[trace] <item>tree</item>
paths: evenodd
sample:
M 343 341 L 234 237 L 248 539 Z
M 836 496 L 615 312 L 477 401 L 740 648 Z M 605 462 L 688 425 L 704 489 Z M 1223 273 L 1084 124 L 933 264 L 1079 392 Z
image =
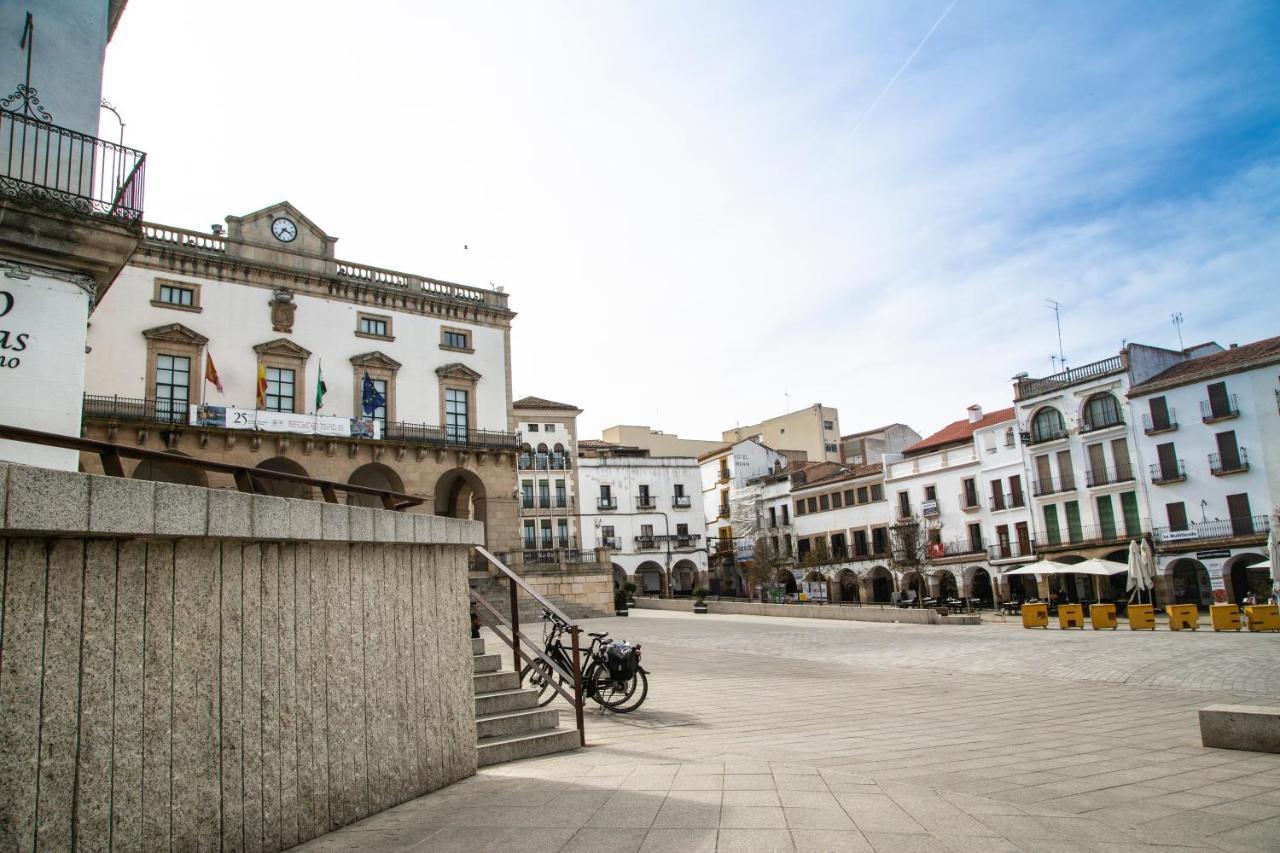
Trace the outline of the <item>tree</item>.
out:
M 895 587 L 897 573 L 919 572 L 923 578 L 923 568 L 928 562 L 930 544 L 932 540 L 932 533 L 940 529 L 937 523 L 914 515 L 897 521 L 890 529 L 890 561 L 896 570 L 895 575 Z
M 778 570 L 789 565 L 791 560 L 778 552 L 770 538 L 762 536 L 755 541 L 750 559 L 742 563 L 740 567 L 745 580 L 753 594 L 758 587 L 776 582 Z

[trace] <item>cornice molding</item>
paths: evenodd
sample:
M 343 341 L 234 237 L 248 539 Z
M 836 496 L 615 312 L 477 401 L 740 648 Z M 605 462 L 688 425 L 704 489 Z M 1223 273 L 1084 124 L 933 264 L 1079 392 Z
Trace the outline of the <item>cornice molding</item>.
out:
M 179 323 L 174 323 L 142 331 L 142 335 L 147 339 L 168 342 L 190 344 L 201 346 L 207 344 L 208 338 Z
M 253 350 L 259 355 L 276 355 L 305 360 L 309 358 L 311 352 L 292 341 L 284 338 L 280 338 L 253 346 Z

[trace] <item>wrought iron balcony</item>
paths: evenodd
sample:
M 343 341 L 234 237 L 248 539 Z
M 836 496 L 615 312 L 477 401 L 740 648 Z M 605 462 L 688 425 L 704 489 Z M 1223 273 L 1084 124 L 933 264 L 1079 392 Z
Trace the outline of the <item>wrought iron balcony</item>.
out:
M 636 506 L 637 510 L 652 510 L 655 508 L 656 504 L 655 498 L 651 495 L 647 496 L 636 496 Z
M 1086 470 L 1086 479 L 1088 487 L 1095 487 L 1131 481 L 1135 479 L 1134 473 L 1131 465 L 1119 465 L 1109 468 L 1090 468 Z
M 691 505 L 691 500 L 690 496 L 684 495 L 677 495 L 672 497 L 672 507 L 678 509 L 689 508 Z
M 731 474 L 729 470 L 725 469 L 721 469 L 718 474 L 718 482 L 723 483 L 729 482 L 731 479 Z
M 1149 414 L 1144 414 L 1142 417 L 1144 432 L 1147 435 L 1151 435 L 1174 431 L 1178 430 L 1178 423 L 1176 417 L 1176 409 L 1169 408 L 1167 418 L 1160 420 L 1155 419 Z
M 1064 439 L 1068 437 L 1068 432 L 1064 429 L 1052 429 L 1037 433 L 1028 434 L 1025 442 L 1029 445 L 1035 445 L 1047 443 Z
M 679 549 L 697 548 L 702 537 L 701 534 L 691 534 L 687 535 L 675 535 L 675 547 Z
M 992 560 L 999 560 L 1025 558 L 1033 557 L 1036 552 L 1035 541 L 1033 537 L 1025 541 L 1002 541 L 988 546 L 988 557 Z
M 958 539 L 945 542 L 930 543 L 927 547 L 927 556 L 931 559 L 941 559 L 974 554 L 983 552 L 984 546 L 980 540 L 970 540 Z
M 1088 433 L 1124 425 L 1125 422 L 1118 412 L 1113 415 L 1105 416 L 1095 422 L 1086 418 L 1081 420 L 1080 429 L 1080 433 Z
M 634 536 L 635 551 L 646 551 L 657 550 L 661 547 L 654 536 Z
M 718 518 L 726 518 L 730 517 L 731 512 L 729 506 L 725 505 L 720 505 L 718 509 Z
M 1032 486 L 1033 496 L 1038 497 L 1063 492 L 1076 490 L 1073 473 L 1055 478 L 1039 479 L 1033 481 Z
M 1203 423 L 1213 423 L 1238 417 L 1239 413 L 1236 394 L 1228 394 L 1222 401 L 1216 401 L 1212 399 L 1199 401 Z
M 959 506 L 964 511 L 975 511 L 981 509 L 981 503 L 976 493 L 961 492 L 959 495 Z
M 1069 548 L 1116 543 L 1126 543 L 1142 536 L 1142 529 L 1126 530 L 1122 519 L 1118 519 L 1116 524 L 1108 525 L 1081 525 L 1073 528 L 1069 525 L 1057 531 L 1049 530 L 1044 531 L 1044 536 L 1038 540 L 1038 546 L 1041 550 Z
M 517 459 L 517 469 L 522 470 L 566 470 L 571 467 L 568 457 L 549 456 L 545 454 L 534 454 L 522 453 Z
M 135 224 L 140 223 L 143 213 L 145 153 L 59 126 L 33 116 L 0 109 L 0 194 L 85 215 L 102 216 Z M 42 108 L 33 104 L 35 110 L 49 118 Z
M 1168 484 L 1185 481 L 1186 474 L 1183 460 L 1179 459 L 1168 465 L 1160 463 L 1154 463 L 1150 465 L 1151 483 L 1158 485 Z
M 521 508 L 526 509 L 530 509 L 534 507 L 535 503 L 534 499 L 531 495 L 527 495 L 522 498 Z
M 1234 454 L 1209 453 L 1208 457 L 1211 473 L 1217 476 L 1221 476 L 1248 471 L 1250 466 L 1248 461 L 1246 448 L 1239 446 Z
M 1266 538 L 1270 529 L 1270 518 L 1264 515 L 1223 520 L 1204 521 L 1197 523 L 1192 522 L 1182 529 L 1174 529 L 1168 526 L 1153 528 L 1152 532 L 1154 541 L 1161 544 L 1187 541 L 1220 540 L 1241 537 L 1251 537 Z
M 613 497 L 599 497 L 597 501 L 597 509 L 603 511 L 609 511 L 616 510 L 618 507 L 617 499 Z
M 616 537 L 601 537 L 599 547 L 611 550 L 619 550 L 619 539 Z

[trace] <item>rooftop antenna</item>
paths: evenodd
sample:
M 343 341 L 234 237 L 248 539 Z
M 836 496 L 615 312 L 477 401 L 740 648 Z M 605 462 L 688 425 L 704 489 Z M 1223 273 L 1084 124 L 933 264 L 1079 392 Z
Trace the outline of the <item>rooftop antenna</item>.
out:
M 1176 312 L 1171 315 L 1171 321 L 1177 331 L 1179 342 L 1179 349 L 1185 351 L 1181 329 L 1184 322 L 1182 312 Z
M 1058 358 L 1057 355 L 1051 353 L 1050 357 L 1051 361 L 1051 373 L 1057 373 L 1057 362 Z
M 785 411 L 790 412 L 790 402 L 791 396 L 788 392 L 784 391 Z
M 1061 303 L 1047 297 L 1046 302 L 1054 312 L 1057 329 L 1059 348 L 1059 359 L 1064 370 L 1066 367 L 1066 362 L 1065 355 L 1063 351 L 1060 316 Z

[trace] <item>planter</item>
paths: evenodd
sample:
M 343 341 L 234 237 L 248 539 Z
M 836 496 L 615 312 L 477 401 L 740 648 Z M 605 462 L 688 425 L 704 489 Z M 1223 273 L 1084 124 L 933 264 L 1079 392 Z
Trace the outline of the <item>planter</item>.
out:
M 702 601 L 697 601 L 694 605 L 693 612 L 696 613 L 704 614 L 708 612 L 708 609 L 706 603 Z
M 628 609 L 625 607 L 620 608 L 615 608 L 615 616 L 626 617 L 629 615 Z

